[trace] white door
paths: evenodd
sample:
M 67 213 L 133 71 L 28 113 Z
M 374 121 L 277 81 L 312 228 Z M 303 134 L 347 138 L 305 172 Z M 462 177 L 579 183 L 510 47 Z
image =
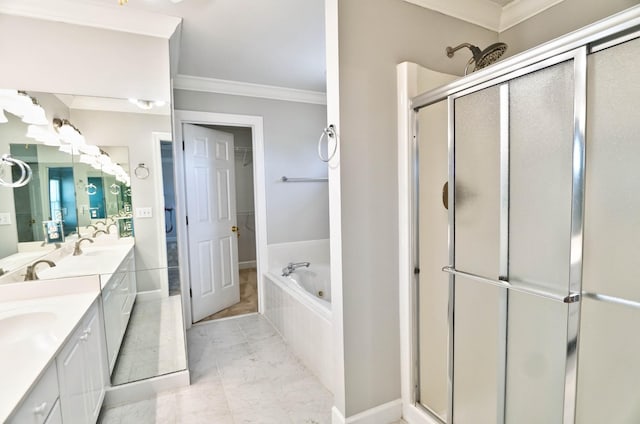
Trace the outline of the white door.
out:
M 194 322 L 239 302 L 239 278 L 237 249 L 234 160 L 234 135 L 210 129 L 184 123 L 184 148 L 189 248 L 189 260 L 192 302 L 192 316 Z

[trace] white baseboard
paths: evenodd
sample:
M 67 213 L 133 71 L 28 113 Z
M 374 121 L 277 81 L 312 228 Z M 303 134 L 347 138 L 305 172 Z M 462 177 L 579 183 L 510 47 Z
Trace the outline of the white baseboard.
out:
M 104 398 L 103 407 L 108 407 L 121 405 L 135 402 L 151 398 L 157 394 L 165 391 L 185 387 L 190 385 L 189 370 L 184 370 L 139 381 L 110 387 L 107 390 Z
M 402 418 L 402 403 L 401 398 L 393 401 L 383 404 L 349 417 L 345 419 L 341 412 L 335 407 L 332 408 L 332 424 L 387 424 L 395 422 Z
M 412 424 L 441 424 L 441 422 L 432 416 L 422 409 L 410 404 L 403 404 L 402 411 L 403 418 L 407 423 Z
M 167 295 L 162 291 L 164 290 L 157 289 L 159 290 L 154 290 L 148 291 L 138 292 L 136 296 L 136 301 L 141 302 L 153 301 L 167 297 Z
M 239 269 L 243 269 L 256 268 L 257 266 L 256 264 L 256 260 L 251 260 L 253 261 L 247 261 L 239 262 Z

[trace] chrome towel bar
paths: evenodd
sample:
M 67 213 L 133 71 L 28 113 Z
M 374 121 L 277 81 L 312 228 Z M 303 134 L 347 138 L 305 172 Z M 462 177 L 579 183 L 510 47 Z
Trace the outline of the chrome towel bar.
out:
M 283 182 L 327 182 L 329 178 L 313 178 L 301 177 L 295 178 L 283 176 L 281 178 L 282 183 Z
M 566 296 L 552 294 L 541 290 L 520 286 L 515 286 L 507 281 L 495 280 L 469 273 L 457 270 L 448 266 L 444 266 L 441 271 L 451 274 L 464 277 L 473 280 L 485 283 L 515 291 L 565 303 L 572 303 L 580 301 L 580 294 L 576 293 L 572 293 Z

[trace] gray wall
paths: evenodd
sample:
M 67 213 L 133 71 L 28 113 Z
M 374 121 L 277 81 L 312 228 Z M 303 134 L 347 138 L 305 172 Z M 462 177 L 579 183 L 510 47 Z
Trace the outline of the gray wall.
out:
M 501 33 L 499 39 L 509 45 L 507 56 L 513 55 L 551 40 L 623 10 L 638 4 L 638 0 L 616 0 L 596 1 L 574 0 L 564 0 L 564 1 L 521 23 Z
M 461 75 L 468 57 L 446 58 L 445 47 L 465 41 L 486 45 L 497 41 L 497 34 L 474 25 L 398 0 L 350 0 L 338 2 L 339 40 L 340 158 L 342 217 L 342 266 L 343 305 L 336 305 L 343 310 L 345 386 L 345 399 L 336 399 L 336 405 L 347 417 L 400 397 L 399 319 L 398 300 L 397 132 L 396 65 L 404 61 L 410 61 L 440 72 Z M 336 93 L 328 93 L 329 99 Z
M 283 176 L 296 177 L 314 177 L 327 175 L 326 165 L 317 158 L 316 144 L 321 133 L 326 124 L 326 106 L 312 104 L 181 90 L 174 90 L 174 110 L 183 110 L 263 116 L 264 135 L 267 211 L 267 244 L 329 238 L 328 201 L 328 188 L 326 183 L 282 183 L 279 179 Z

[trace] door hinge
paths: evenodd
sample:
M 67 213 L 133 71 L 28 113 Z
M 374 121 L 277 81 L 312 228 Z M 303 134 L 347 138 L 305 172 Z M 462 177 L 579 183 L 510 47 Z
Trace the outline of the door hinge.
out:
M 186 224 L 188 227 L 188 216 L 185 216 L 186 220 Z
M 183 139 L 182 144 L 182 149 L 184 152 L 185 148 L 185 142 Z
M 420 268 L 418 267 L 414 267 L 414 271 L 413 271 L 415 275 L 419 274 L 420 272 Z
M 192 290 L 193 289 L 189 288 L 189 295 L 192 299 L 193 296 L 192 295 Z

